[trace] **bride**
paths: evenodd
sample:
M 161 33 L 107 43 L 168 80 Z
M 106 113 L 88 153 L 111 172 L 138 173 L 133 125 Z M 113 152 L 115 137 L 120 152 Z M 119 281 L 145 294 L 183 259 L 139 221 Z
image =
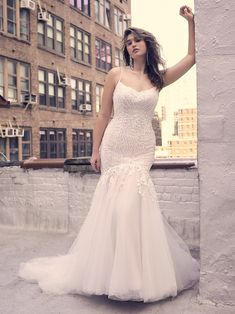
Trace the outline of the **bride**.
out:
M 165 219 L 161 212 L 153 183 L 150 176 L 149 171 L 154 160 L 155 137 L 151 122 L 160 90 L 178 79 L 195 64 L 194 17 L 190 7 L 182 6 L 179 13 L 188 21 L 189 31 L 189 42 L 187 55 L 173 67 L 160 69 L 164 64 L 160 56 L 158 43 L 152 34 L 139 28 L 129 28 L 125 31 L 123 41 L 123 52 L 126 66 L 111 69 L 107 76 L 102 99 L 102 107 L 95 125 L 93 149 L 91 164 L 95 171 L 101 171 L 101 175 L 96 187 L 89 212 L 77 236 L 67 254 L 48 257 L 35 258 L 20 265 L 19 276 L 26 280 L 38 283 L 41 289 L 47 293 L 62 294 L 105 295 L 109 298 L 122 301 L 126 300 L 151 302 L 177 295 L 179 291 L 192 287 L 199 280 L 199 264 L 191 255 L 187 246 Z M 109 119 L 113 111 L 113 118 Z

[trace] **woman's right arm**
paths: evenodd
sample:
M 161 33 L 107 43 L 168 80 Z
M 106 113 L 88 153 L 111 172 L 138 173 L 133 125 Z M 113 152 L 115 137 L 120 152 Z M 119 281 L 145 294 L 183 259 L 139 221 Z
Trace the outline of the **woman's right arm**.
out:
M 102 139 L 105 130 L 110 120 L 111 114 L 112 114 L 113 104 L 113 93 L 117 80 L 117 76 L 119 72 L 119 68 L 112 68 L 108 73 L 106 77 L 106 80 L 104 86 L 102 98 L 101 108 L 95 123 L 93 134 L 93 143 L 91 161 L 90 160 L 92 167 L 95 171 L 100 171 L 101 162 L 100 158 L 99 149 Z

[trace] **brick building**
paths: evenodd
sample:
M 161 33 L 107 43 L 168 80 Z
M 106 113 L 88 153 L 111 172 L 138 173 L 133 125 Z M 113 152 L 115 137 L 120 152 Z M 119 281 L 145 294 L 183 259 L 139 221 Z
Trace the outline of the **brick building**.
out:
M 111 67 L 120 65 L 121 60 L 121 39 L 124 31 L 130 21 L 130 0 L 56 0 L 28 1 L 0 0 L 0 149 L 1 155 L 11 160 L 21 160 L 33 156 L 40 158 L 67 158 L 90 155 L 92 144 L 92 132 L 94 121 L 100 106 L 101 96 L 106 74 Z

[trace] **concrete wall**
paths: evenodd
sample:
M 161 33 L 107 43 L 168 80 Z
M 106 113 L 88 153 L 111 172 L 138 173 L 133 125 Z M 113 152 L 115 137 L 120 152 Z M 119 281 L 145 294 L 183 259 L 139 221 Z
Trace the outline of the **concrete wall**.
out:
M 82 176 L 78 173 L 69 173 L 59 169 L 54 169 L 32 170 L 25 171 L 17 167 L 11 167 L 7 168 L 0 168 L 0 189 L 1 193 L 0 204 L 0 225 L 17 228 L 48 231 L 65 232 L 78 232 L 88 212 L 95 187 L 98 181 L 99 175 L 95 174 L 86 174 Z M 181 169 L 161 169 L 151 170 L 151 175 L 156 188 L 161 210 L 179 234 L 181 235 L 191 248 L 199 248 L 199 204 L 198 177 L 196 167 L 189 170 Z
M 235 4 L 234 0 L 217 0 L 211 1 L 195 0 L 196 20 L 197 61 L 198 95 L 198 154 L 200 197 L 200 232 L 201 240 L 200 244 L 201 266 L 200 295 L 202 299 L 224 304 L 235 304 L 235 279 L 234 264 L 235 242 L 234 224 L 235 206 L 235 81 Z

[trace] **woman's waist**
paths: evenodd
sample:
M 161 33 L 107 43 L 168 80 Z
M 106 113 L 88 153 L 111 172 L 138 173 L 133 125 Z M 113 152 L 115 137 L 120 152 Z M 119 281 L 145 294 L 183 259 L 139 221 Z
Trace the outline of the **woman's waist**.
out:
M 115 126 L 119 128 L 121 127 L 125 129 L 135 129 L 141 127 L 139 126 L 147 128 L 150 130 L 152 129 L 152 120 L 149 118 L 138 117 L 138 118 L 133 117 L 133 118 L 128 117 L 128 118 L 122 116 L 113 117 L 109 124 L 114 128 L 115 128 Z

